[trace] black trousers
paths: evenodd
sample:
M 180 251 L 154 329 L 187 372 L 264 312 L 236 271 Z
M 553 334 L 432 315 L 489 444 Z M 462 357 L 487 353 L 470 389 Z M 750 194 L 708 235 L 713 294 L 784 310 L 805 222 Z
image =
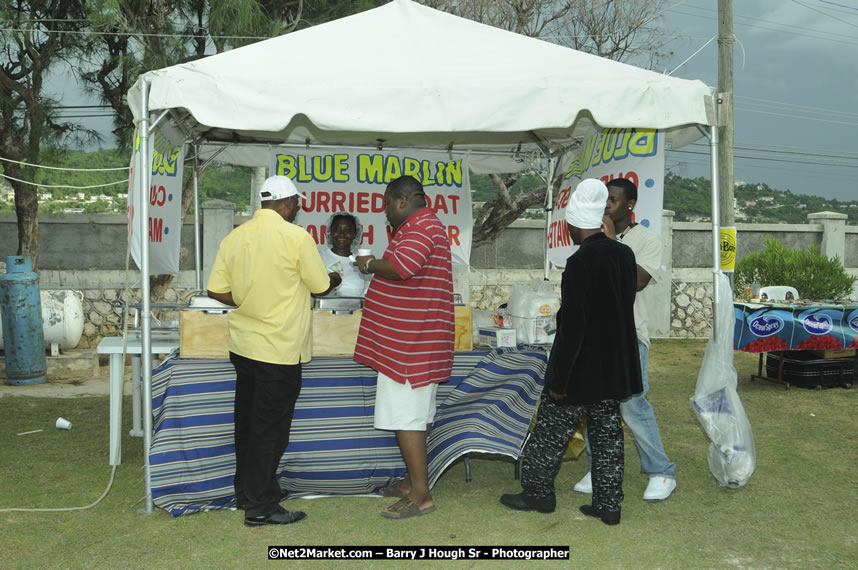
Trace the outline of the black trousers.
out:
M 546 389 L 543 393 L 537 415 L 536 425 L 522 455 L 522 469 L 521 478 L 523 490 L 532 497 L 543 499 L 555 497 L 554 481 L 571 438 L 583 419 L 587 416 L 589 437 L 593 454 L 592 471 L 593 494 L 592 505 L 600 510 L 618 510 L 623 497 L 622 486 L 624 471 L 624 439 L 618 400 L 606 400 L 584 406 L 560 405 L 549 397 Z
M 239 503 L 245 504 L 245 516 L 266 516 L 278 511 L 281 494 L 276 472 L 289 440 L 289 436 L 295 404 L 301 389 L 301 364 L 285 365 L 266 363 L 241 356 L 231 352 L 230 358 L 237 375 L 234 412 L 235 434 L 236 471 L 234 481 L 235 493 Z

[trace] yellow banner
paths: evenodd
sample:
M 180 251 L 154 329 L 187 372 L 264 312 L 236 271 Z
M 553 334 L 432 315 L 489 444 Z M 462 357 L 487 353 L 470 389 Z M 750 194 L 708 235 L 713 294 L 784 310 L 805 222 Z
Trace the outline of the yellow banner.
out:
M 721 270 L 725 272 L 732 272 L 735 270 L 737 246 L 736 227 L 722 227 L 720 231 L 721 257 Z

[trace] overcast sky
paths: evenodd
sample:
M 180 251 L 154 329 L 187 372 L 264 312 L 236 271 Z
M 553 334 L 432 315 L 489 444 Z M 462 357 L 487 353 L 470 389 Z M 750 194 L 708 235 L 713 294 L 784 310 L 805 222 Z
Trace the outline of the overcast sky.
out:
M 854 134 L 858 125 L 858 0 L 734 0 L 734 31 L 737 41 L 734 48 L 735 178 L 749 182 L 764 182 L 777 189 L 847 200 L 858 200 L 858 138 Z M 700 80 L 717 87 L 717 40 L 713 40 L 685 64 L 679 65 L 717 34 L 717 0 L 672 0 L 662 20 L 667 42 L 665 48 L 675 54 L 658 69 L 677 77 Z M 710 178 L 708 142 L 704 139 L 667 155 L 667 168 L 684 176 Z M 51 85 L 62 94 L 65 105 L 93 104 L 81 95 L 68 76 L 55 78 Z M 86 118 L 85 124 L 109 134 L 110 120 Z M 99 110 L 67 110 L 67 114 L 91 115 Z M 108 134 L 104 146 L 114 145 Z
M 858 200 L 858 88 L 858 0 L 734 0 L 734 70 L 735 178 L 749 182 L 764 182 L 777 189 L 844 200 Z M 676 55 L 658 71 L 671 71 L 717 34 L 717 0 L 675 0 L 663 18 L 664 28 L 684 37 L 670 40 L 666 47 Z M 708 142 L 704 139 L 693 145 L 667 154 L 667 166 L 671 171 L 692 177 L 709 175 Z M 671 74 L 677 77 L 700 80 L 717 87 L 717 39 Z

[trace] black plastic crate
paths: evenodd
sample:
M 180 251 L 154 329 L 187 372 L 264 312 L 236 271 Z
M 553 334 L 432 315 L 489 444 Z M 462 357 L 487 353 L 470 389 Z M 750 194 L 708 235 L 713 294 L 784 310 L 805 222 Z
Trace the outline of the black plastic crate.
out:
M 851 388 L 856 376 L 856 357 L 840 358 L 821 358 L 808 351 L 787 351 L 783 352 L 768 352 L 766 358 L 766 373 L 769 378 L 777 378 L 779 364 L 782 356 L 784 364 L 782 379 L 792 385 L 806 388 L 817 389 L 835 387 Z

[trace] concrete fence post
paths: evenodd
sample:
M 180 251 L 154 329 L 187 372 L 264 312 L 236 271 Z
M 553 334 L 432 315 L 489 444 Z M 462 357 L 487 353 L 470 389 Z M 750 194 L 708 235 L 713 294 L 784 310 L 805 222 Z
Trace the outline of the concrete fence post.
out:
M 215 260 L 220 242 L 233 229 L 235 204 L 226 201 L 214 199 L 204 202 L 201 206 L 203 222 L 202 263 L 202 281 L 204 290 L 207 285 L 208 278 Z
M 821 247 L 821 253 L 829 257 L 838 257 L 842 264 L 845 260 L 845 237 L 846 221 L 849 215 L 840 213 L 827 211 L 813 213 L 807 214 L 807 219 L 812 223 L 818 223 L 823 225 L 823 233 Z
M 653 303 L 648 315 L 649 321 L 649 337 L 666 337 L 670 335 L 671 312 L 671 297 L 672 291 L 671 280 L 673 268 L 672 256 L 673 242 L 673 220 L 676 212 L 668 210 L 663 210 L 661 231 L 662 251 L 661 259 L 662 263 L 662 270 L 658 280 L 650 283 L 649 287 L 654 287 L 651 296 Z

